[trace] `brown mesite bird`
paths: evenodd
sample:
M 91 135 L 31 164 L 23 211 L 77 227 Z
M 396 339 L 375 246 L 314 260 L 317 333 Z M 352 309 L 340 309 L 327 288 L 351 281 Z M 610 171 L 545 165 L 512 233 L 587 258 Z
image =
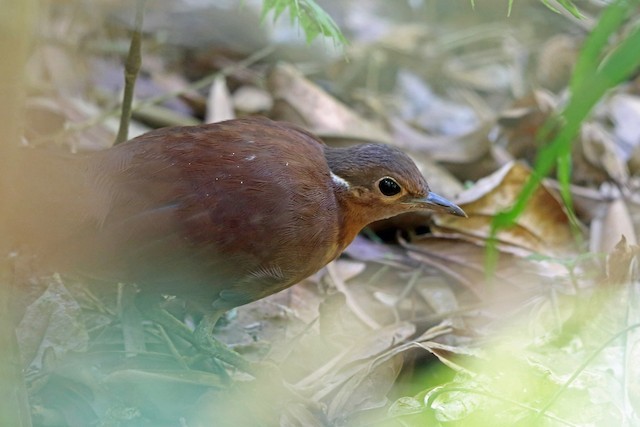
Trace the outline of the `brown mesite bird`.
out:
M 363 228 L 372 222 L 407 212 L 434 211 L 466 216 L 458 206 L 432 192 L 413 161 L 397 148 L 378 144 L 367 144 L 344 148 L 330 148 L 312 134 L 294 125 L 261 118 L 244 118 L 207 125 L 158 129 L 106 150 L 86 155 L 73 156 L 73 183 L 67 185 L 73 200 L 63 202 L 69 214 L 57 220 L 71 222 L 54 237 L 56 250 L 46 249 L 41 261 L 55 271 L 84 275 L 109 281 L 135 283 L 145 293 L 174 295 L 210 304 L 210 311 L 196 331 L 197 340 L 203 348 L 209 346 L 218 358 L 247 370 L 251 369 L 237 355 L 211 338 L 211 328 L 226 310 L 255 301 L 291 286 L 311 275 L 336 258 Z

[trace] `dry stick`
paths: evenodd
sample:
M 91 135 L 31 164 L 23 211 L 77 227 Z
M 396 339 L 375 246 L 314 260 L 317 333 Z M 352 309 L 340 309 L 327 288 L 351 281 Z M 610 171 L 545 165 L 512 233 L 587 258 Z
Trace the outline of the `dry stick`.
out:
M 136 9 L 135 26 L 125 67 L 125 83 L 119 129 L 114 145 L 120 144 L 128 139 L 128 132 L 132 111 L 132 106 L 135 84 L 141 65 L 141 45 L 144 5 L 146 0 L 137 0 Z

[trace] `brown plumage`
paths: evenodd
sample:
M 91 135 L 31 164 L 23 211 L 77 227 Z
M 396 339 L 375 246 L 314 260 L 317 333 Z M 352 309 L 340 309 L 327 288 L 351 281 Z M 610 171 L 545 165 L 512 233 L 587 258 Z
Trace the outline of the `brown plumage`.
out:
M 340 254 L 362 228 L 371 222 L 409 211 L 438 210 L 464 216 L 460 208 L 432 193 L 413 162 L 399 150 L 387 146 L 371 144 L 342 149 L 330 148 L 306 131 L 294 125 L 256 118 L 248 118 L 201 126 L 159 129 L 107 150 L 70 159 L 73 183 L 64 187 L 73 194 L 64 205 L 66 213 L 58 217 L 68 225 L 56 235 L 55 250 L 45 251 L 44 260 L 53 269 L 85 274 L 113 281 L 137 283 L 142 289 L 214 302 L 218 311 L 251 302 L 292 285 L 317 271 Z

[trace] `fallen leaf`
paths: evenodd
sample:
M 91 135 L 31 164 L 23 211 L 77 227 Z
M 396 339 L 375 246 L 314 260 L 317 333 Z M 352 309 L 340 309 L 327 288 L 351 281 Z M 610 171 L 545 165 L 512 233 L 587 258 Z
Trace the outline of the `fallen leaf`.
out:
M 234 108 L 237 110 L 247 114 L 256 114 L 265 112 L 271 110 L 274 101 L 270 93 L 264 90 L 254 86 L 244 85 L 239 88 L 233 93 L 232 98 Z
M 538 290 L 543 291 L 545 281 L 549 277 L 566 273 L 566 268 L 551 262 L 533 262 L 508 253 L 501 253 L 493 276 L 488 283 L 485 274 L 486 248 L 476 244 L 463 241 L 426 236 L 402 245 L 408 249 L 409 256 L 422 263 L 437 269 L 448 277 L 463 285 L 479 298 L 495 297 L 496 285 L 500 287 L 499 294 L 501 298 L 509 298 L 518 294 L 526 295 L 526 291 Z M 451 311 L 455 308 L 449 304 Z
M 342 386 L 328 404 L 327 413 L 329 420 L 339 421 L 360 411 L 382 407 L 387 403 L 387 394 L 393 385 L 403 365 L 403 358 L 400 354 L 386 360 L 371 362 L 370 369 L 361 369 Z
M 233 104 L 229 90 L 226 83 L 226 78 L 221 73 L 214 81 L 210 89 L 207 105 L 207 115 L 205 121 L 207 123 L 214 123 L 235 118 L 235 113 L 233 108 Z
M 590 248 L 591 252 L 598 253 L 609 253 L 617 246 L 621 239 L 625 239 L 629 245 L 637 245 L 637 239 L 632 221 L 626 203 L 622 197 L 617 197 L 606 205 L 604 211 L 603 215 L 594 218 L 591 224 Z
M 37 369 L 41 368 L 45 352 L 52 348 L 57 358 L 61 358 L 70 352 L 87 351 L 89 336 L 81 319 L 82 313 L 79 305 L 65 287 L 59 276 L 55 275 L 45 292 L 36 300 L 28 306 L 23 317 L 16 330 L 17 335 L 23 361 L 25 367 L 31 366 Z
M 292 122 L 308 127 L 312 131 L 322 137 L 329 135 L 357 140 L 392 144 L 392 137 L 381 127 L 364 119 L 339 101 L 328 94 L 317 85 L 304 77 L 300 71 L 288 64 L 279 64 L 274 69 L 268 79 L 269 86 L 275 100 L 273 112 L 275 118 Z
M 637 280 L 637 273 L 633 274 L 637 263 L 637 259 L 640 254 L 640 247 L 628 243 L 624 235 L 623 235 L 615 246 L 611 250 L 607 257 L 606 264 L 606 271 L 607 283 L 610 285 L 625 285 L 631 283 L 631 280 Z
M 614 133 L 620 142 L 620 148 L 625 160 L 628 159 L 632 152 L 638 150 L 640 146 L 640 96 L 638 96 L 622 93 L 618 93 L 613 96 L 609 102 L 610 107 L 609 112 L 610 117 L 614 125 Z
M 500 114 L 497 122 L 500 126 L 498 138 L 503 141 L 508 151 L 514 158 L 526 160 L 533 165 L 539 146 L 536 140 L 536 136 L 540 128 L 546 120 L 557 108 L 558 101 L 554 95 L 546 91 L 536 90 L 525 96 L 516 100 L 511 106 Z
M 578 41 L 575 37 L 565 34 L 558 34 L 545 41 L 540 48 L 535 73 L 536 81 L 543 87 L 554 92 L 558 92 L 567 86 L 575 63 L 578 55 Z
M 436 236 L 455 236 L 484 246 L 490 234 L 492 220 L 496 214 L 509 208 L 515 203 L 524 185 L 531 175 L 530 169 L 521 162 L 507 164 L 493 174 L 480 180 L 472 187 L 459 195 L 456 202 L 467 214 L 469 218 L 460 218 L 447 215 L 434 215 L 435 227 L 431 229 Z M 523 255 L 538 253 L 553 256 L 570 253 L 573 249 L 574 242 L 570 226 L 570 221 L 563 205 L 559 200 L 557 194 L 541 184 L 534 192 L 525 209 L 513 226 L 498 233 L 497 240 L 501 250 Z
M 391 118 L 390 123 L 394 133 L 394 137 L 397 142 L 397 146 L 405 150 L 423 152 L 429 155 L 434 161 L 438 161 L 454 163 L 469 163 L 476 161 L 489 153 L 491 149 L 491 143 L 487 136 L 494 123 L 486 123 L 477 127 L 475 130 L 460 136 L 436 136 L 428 135 L 412 127 L 402 120 L 398 118 Z
M 581 175 L 585 176 L 584 180 L 588 179 L 589 175 L 593 175 L 590 180 L 597 181 L 603 180 L 602 171 L 612 180 L 619 183 L 626 183 L 629 177 L 629 172 L 625 161 L 622 157 L 620 151 L 616 145 L 612 136 L 600 125 L 596 123 L 583 123 L 581 130 L 581 136 L 575 148 L 573 157 L 576 168 L 580 167 L 581 161 L 579 155 L 582 154 L 589 165 L 599 170 L 590 172 L 586 165 L 582 166 Z
M 353 337 L 350 345 L 334 356 L 323 365 L 299 381 L 294 385 L 301 390 L 306 390 L 307 395 L 313 395 L 315 400 L 320 400 L 331 394 L 335 389 L 343 384 L 362 369 L 361 363 L 369 364 L 374 357 L 404 341 L 415 333 L 415 325 L 405 322 L 387 326 L 371 331 L 366 336 Z

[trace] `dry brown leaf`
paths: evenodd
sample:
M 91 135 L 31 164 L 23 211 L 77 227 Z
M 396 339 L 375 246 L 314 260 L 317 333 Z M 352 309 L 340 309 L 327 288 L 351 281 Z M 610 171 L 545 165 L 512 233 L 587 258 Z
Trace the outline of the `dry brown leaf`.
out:
M 610 105 L 609 113 L 614 126 L 614 132 L 619 141 L 625 156 L 628 157 L 631 151 L 636 151 L 640 145 L 640 97 L 622 93 L 618 93 L 612 97 L 609 103 Z
M 590 223 L 600 209 L 600 207 L 606 200 L 603 194 L 598 189 L 575 185 L 570 185 L 570 190 L 572 197 L 573 207 L 578 217 L 585 223 Z M 559 193 L 561 186 L 559 182 L 553 179 L 548 178 L 544 180 L 545 186 L 554 191 Z
M 204 115 L 207 100 L 202 94 L 193 87 L 191 82 L 186 79 L 183 75 L 170 72 L 162 68 L 151 73 L 151 78 L 154 84 L 161 89 L 157 93 L 179 93 L 179 100 L 187 104 L 195 114 L 197 116 L 201 114 Z
M 459 299 L 455 292 L 455 289 L 449 283 L 430 280 L 426 286 L 417 286 L 416 290 L 420 296 L 429 306 L 435 314 L 445 314 L 455 312 L 459 307 Z
M 477 90 L 490 92 L 507 90 L 511 84 L 512 77 L 509 68 L 506 64 L 494 63 L 479 63 L 473 60 L 470 61 L 465 58 L 460 58 L 453 56 L 446 64 L 445 73 L 458 84 L 470 87 Z
M 118 127 L 118 121 L 114 118 L 107 118 L 100 123 L 92 126 L 86 126 L 90 121 L 102 114 L 98 106 L 82 99 L 67 96 L 65 97 L 31 98 L 26 103 L 26 115 L 30 118 L 29 125 L 25 131 L 25 137 L 28 144 L 39 145 L 45 142 L 57 142 L 58 137 L 72 152 L 81 151 L 94 151 L 110 147 L 113 143 Z M 144 133 L 147 129 L 132 123 L 130 133 L 131 137 Z M 68 131 L 76 126 L 78 126 L 78 131 Z
M 443 364 L 455 371 L 463 371 L 470 373 L 470 368 L 481 360 L 486 360 L 482 355 L 481 351 L 464 347 L 456 347 L 434 342 L 426 342 L 421 344 L 426 349 L 436 356 Z
M 289 350 L 287 347 L 288 335 L 294 335 L 304 329 L 307 324 L 299 317 L 297 309 L 291 308 L 293 296 L 292 289 L 286 289 L 268 297 L 237 308 L 228 315 L 229 320 L 228 324 L 217 326 L 215 332 L 216 338 L 242 352 L 245 357 L 258 359 L 263 358 L 269 350 L 269 358 L 276 360 L 281 360 Z M 305 313 L 311 318 L 310 323 L 317 314 L 317 306 L 318 300 L 311 295 L 308 302 L 310 313 Z
M 354 295 L 346 285 L 342 275 L 340 273 L 334 263 L 327 264 L 327 269 L 332 280 L 336 288 L 345 295 L 347 305 L 360 320 L 365 324 L 374 329 L 380 328 L 380 326 L 368 312 L 359 299 L 354 297 Z M 361 262 L 362 267 L 359 267 L 360 272 L 363 268 Z
M 329 420 L 338 421 L 356 412 L 381 407 L 385 405 L 387 401 L 386 395 L 392 387 L 403 365 L 403 358 L 400 354 L 377 363 L 371 363 L 368 369 L 362 368 L 345 383 L 338 391 L 328 404 L 327 413 Z
M 330 317 L 332 322 L 339 321 L 332 329 L 348 329 L 359 325 L 360 330 L 367 330 L 376 325 L 385 325 L 390 323 L 414 318 L 417 314 L 421 315 L 431 314 L 434 310 L 422 299 L 413 297 L 415 291 L 427 286 L 431 288 L 434 283 L 442 283 L 442 278 L 432 271 L 423 271 L 420 267 L 419 263 L 404 255 L 406 259 L 401 267 L 393 263 L 382 263 L 383 265 L 370 264 L 364 273 L 344 284 L 340 284 L 339 288 L 346 297 L 345 307 L 335 311 Z M 321 325 L 327 323 L 327 316 L 321 316 Z M 345 310 L 351 315 L 347 318 Z M 329 304 L 323 303 L 323 309 Z M 346 321 L 351 323 L 342 326 Z
M 89 336 L 81 317 L 81 309 L 79 305 L 63 284 L 60 277 L 56 275 L 52 279 L 46 291 L 36 300 L 27 307 L 23 318 L 16 329 L 16 333 L 23 361 L 25 367 L 34 366 L 42 370 L 43 359 L 47 351 L 53 351 L 58 359 L 71 352 L 87 350 Z
M 435 136 L 427 135 L 412 127 L 399 118 L 391 118 L 390 123 L 394 133 L 394 137 L 397 142 L 397 146 L 403 149 L 411 151 L 419 151 L 427 153 L 434 161 L 439 161 L 457 163 L 470 163 L 477 160 L 490 153 L 491 148 L 491 144 L 487 136 L 489 129 L 495 124 L 491 123 L 485 123 L 472 132 L 461 136 Z
M 235 118 L 235 113 L 233 108 L 233 104 L 229 90 L 227 86 L 226 79 L 224 75 L 221 74 L 216 77 L 211 86 L 207 106 L 207 113 L 205 121 L 207 123 L 214 123 Z
M 248 114 L 256 114 L 265 112 L 271 110 L 274 101 L 270 93 L 264 90 L 254 86 L 244 85 L 237 89 L 232 96 L 233 104 L 236 110 Z
M 356 260 L 362 261 L 366 261 L 395 266 L 405 266 L 409 261 L 404 251 L 396 247 L 379 243 L 358 235 L 351 244 L 347 247 L 343 253 Z
M 626 240 L 629 245 L 637 245 L 637 239 L 630 214 L 625 202 L 620 196 L 609 203 L 605 208 L 604 215 L 594 218 L 591 225 L 590 248 L 591 252 L 600 253 L 610 253 L 619 243 L 621 238 Z
M 506 298 L 510 297 L 512 293 L 538 289 L 542 291 L 547 277 L 566 272 L 563 267 L 549 262 L 531 262 L 508 253 L 501 253 L 490 285 L 486 280 L 485 269 L 486 248 L 474 244 L 459 240 L 425 237 L 419 240 L 403 244 L 408 250 L 409 256 L 422 263 L 438 269 L 447 276 L 457 281 L 470 290 L 479 298 L 485 298 L 497 283 L 500 287 L 500 296 Z
M 506 148 L 513 157 L 519 159 L 525 159 L 531 163 L 533 163 L 537 154 L 539 147 L 536 141 L 536 135 L 539 129 L 552 112 L 556 110 L 557 105 L 557 101 L 554 95 L 545 91 L 537 90 L 515 101 L 511 107 L 501 113 L 497 123 L 501 126 L 499 137 L 506 141 Z
M 578 44 L 576 38 L 565 34 L 558 34 L 548 39 L 541 47 L 536 68 L 536 80 L 543 87 L 552 91 L 557 92 L 567 86 L 578 54 Z
M 440 214 L 433 216 L 436 226 L 432 230 L 437 236 L 451 235 L 483 245 L 490 234 L 491 222 L 496 214 L 509 208 L 515 203 L 524 185 L 531 175 L 530 169 L 522 163 L 516 162 L 506 165 L 491 175 L 477 182 L 473 187 L 459 195 L 456 202 L 467 214 L 470 218 L 460 218 Z M 574 241 L 571 233 L 570 222 L 563 205 L 554 192 L 541 185 L 535 191 L 524 211 L 513 227 L 500 231 L 497 236 L 499 248 L 522 255 L 534 253 L 556 256 L 565 253 L 571 249 Z
M 366 264 L 362 262 L 351 261 L 343 259 L 338 259 L 332 262 L 333 272 L 344 282 L 345 282 L 357 276 L 363 272 L 366 268 Z
M 384 97 L 385 102 L 395 106 L 396 113 L 389 114 L 388 108 L 381 113 L 382 117 L 401 118 L 415 127 L 431 135 L 459 136 L 473 132 L 485 121 L 493 121 L 495 117 L 495 112 L 471 90 L 458 87 L 448 88 L 446 98 L 434 90 L 422 73 L 418 74 L 407 69 L 399 68 L 392 94 L 390 98 Z
M 576 144 L 573 160 L 576 168 L 579 168 L 582 160 L 579 155 L 580 152 L 589 165 L 599 170 L 591 172 L 594 175 L 591 180 L 596 181 L 602 180 L 601 176 L 603 171 L 608 177 L 617 182 L 622 183 L 626 182 L 630 176 L 625 161 L 620 155 L 612 136 L 600 125 L 596 123 L 583 123 L 581 131 L 581 137 L 578 144 Z M 589 169 L 585 164 L 582 167 L 585 175 L 589 173 Z
M 362 370 L 361 363 L 370 363 L 371 359 L 396 346 L 407 339 L 415 333 L 415 325 L 406 322 L 402 322 L 397 324 L 386 326 L 362 336 L 351 337 L 351 344 L 334 356 L 323 365 L 296 383 L 296 388 L 307 391 L 319 400 L 330 394 L 337 387 Z
M 81 92 L 81 86 L 86 82 L 81 77 L 80 69 L 86 73 L 86 66 L 81 59 L 77 51 L 63 48 L 65 47 L 51 44 L 50 44 L 41 48 L 40 55 L 34 55 L 35 58 L 40 58 L 42 67 L 41 71 L 51 85 L 56 89 L 57 93 L 63 96 L 67 96 Z
M 339 101 L 328 94 L 317 85 L 306 78 L 293 66 L 286 64 L 278 64 L 269 76 L 269 86 L 275 100 L 273 113 L 276 119 L 284 120 L 305 126 L 320 136 L 332 135 L 351 139 L 392 144 L 392 137 L 381 127 L 364 119 Z
M 640 248 L 636 245 L 630 245 L 623 235 L 618 242 L 608 255 L 606 262 L 606 271 L 607 283 L 610 285 L 624 285 L 630 283 L 631 280 L 637 280 L 637 272 L 635 275 L 633 270 L 637 270 L 637 258 L 640 253 Z

